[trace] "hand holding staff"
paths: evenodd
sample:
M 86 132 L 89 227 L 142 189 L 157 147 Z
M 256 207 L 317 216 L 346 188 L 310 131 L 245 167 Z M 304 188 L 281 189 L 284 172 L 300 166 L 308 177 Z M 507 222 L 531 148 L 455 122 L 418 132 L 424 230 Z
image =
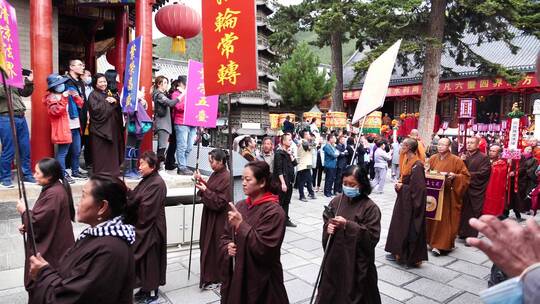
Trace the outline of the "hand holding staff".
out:
M 231 226 L 233 226 L 235 231 L 238 229 L 243 220 L 241 213 L 236 209 L 235 205 L 231 202 L 229 202 L 229 205 L 231 209 L 232 210 L 228 212 L 228 220 Z
M 42 255 L 38 252 L 36 256 L 32 255 L 29 259 L 30 263 L 30 274 L 31 278 L 35 280 L 37 277 L 37 275 L 41 269 L 50 264 L 41 256 Z

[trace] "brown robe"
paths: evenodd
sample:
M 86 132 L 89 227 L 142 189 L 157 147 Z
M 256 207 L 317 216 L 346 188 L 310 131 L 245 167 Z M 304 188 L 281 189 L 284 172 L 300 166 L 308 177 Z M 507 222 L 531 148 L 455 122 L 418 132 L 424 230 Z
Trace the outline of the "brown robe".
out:
M 277 201 L 268 202 L 249 208 L 245 200 L 238 202 L 235 207 L 242 214 L 243 220 L 235 236 L 235 242 L 237 246 L 234 271 L 232 267 L 232 259 L 227 253 L 227 244 L 232 242 L 230 225 L 225 225 L 225 232 L 221 238 L 221 252 L 226 256 L 225 279 L 221 288 L 221 303 L 226 304 L 285 304 L 289 303 L 284 285 L 282 265 L 280 261 L 281 253 L 281 246 L 284 238 L 286 217 L 282 208 Z
M 68 196 L 66 190 L 60 181 L 44 186 L 32 210 L 28 211 L 32 222 L 36 245 L 38 251 L 42 256 L 54 268 L 59 267 L 59 261 L 69 249 L 75 243 L 72 224 L 70 216 Z M 25 247 L 26 256 L 24 273 L 25 277 L 25 286 L 27 287 L 31 280 L 29 276 L 29 257 L 34 254 L 32 250 L 31 239 L 29 232 L 29 224 L 27 219 L 27 215 L 23 212 L 22 219 L 27 231 L 28 238 Z
M 228 205 L 230 201 L 230 175 L 228 169 L 224 168 L 222 170 L 214 172 L 207 181 L 207 187 L 206 191 L 199 191 L 199 195 L 202 199 L 203 207 L 200 235 L 200 248 L 201 252 L 200 261 L 201 265 L 200 272 L 200 282 L 199 287 L 202 288 L 205 284 L 223 282 L 221 269 L 223 265 L 224 257 L 220 249 L 219 242 L 220 238 L 223 234 L 225 225 L 227 219 Z
M 470 176 L 468 171 L 464 163 L 459 157 L 449 153 L 444 159 L 440 160 L 440 154 L 438 153 L 430 158 L 428 162 L 430 166 L 430 170 L 434 170 L 439 172 L 456 173 L 454 180 L 445 182 L 442 217 L 440 221 L 426 219 L 426 235 L 427 243 L 433 248 L 441 250 L 452 250 L 454 247 L 454 242 L 458 231 L 460 220 L 462 205 L 462 198 L 469 184 Z
M 402 188 L 397 194 L 396 202 L 394 206 L 393 213 L 389 229 L 385 250 L 394 255 L 398 255 L 401 261 L 409 265 L 413 265 L 424 260 L 428 260 L 425 233 L 426 184 L 425 177 L 424 166 L 421 161 L 417 161 L 413 167 L 410 175 L 402 176 Z
M 120 176 L 120 165 L 124 159 L 124 135 L 123 120 L 121 110 L 119 103 L 111 104 L 106 101 L 108 94 L 94 90 L 89 96 L 88 102 L 89 106 L 90 122 L 90 135 L 92 158 L 93 174 L 103 173 L 107 173 L 117 177 Z
M 380 237 L 380 226 L 381 214 L 380 210 L 374 202 L 366 196 L 362 196 L 352 199 L 340 194 L 330 202 L 330 207 L 334 213 L 347 219 L 347 224 L 344 230 L 338 230 L 332 238 L 322 275 L 316 303 L 326 304 L 331 303 L 367 304 L 382 303 L 377 284 L 377 270 L 375 264 L 375 249 Z M 323 247 L 330 236 L 327 234 L 328 216 L 324 215 L 323 236 Z M 338 205 L 341 198 L 342 201 L 338 212 Z
M 463 199 L 463 206 L 460 223 L 459 234 L 460 238 L 475 237 L 478 235 L 478 231 L 469 225 L 469 219 L 481 217 L 482 213 L 485 196 L 491 173 L 491 166 L 488 156 L 477 150 L 475 153 L 467 157 L 465 161 L 464 161 L 470 175 L 470 183 Z
M 537 186 L 535 171 L 538 165 L 538 161 L 533 157 L 528 159 L 523 156 L 519 161 L 519 169 L 516 173 L 516 160 L 512 162 L 511 170 L 515 172 L 517 176 L 518 182 L 517 193 L 515 187 L 515 176 L 510 178 L 509 188 L 511 192 L 510 195 L 509 209 L 513 209 L 519 212 L 525 212 L 531 210 L 531 200 L 528 194 Z
M 140 287 L 145 291 L 150 291 L 157 290 L 159 286 L 165 285 L 166 281 L 167 254 L 166 245 L 166 232 L 165 201 L 167 190 L 165 183 L 158 172 L 154 172 L 142 179 L 132 192 L 134 202 L 139 202 L 137 225 L 135 225 L 136 235 L 135 242 L 133 246 L 135 264 L 136 282 L 136 286 Z
M 29 304 L 58 304 L 81 303 L 118 304 L 133 304 L 134 270 L 133 252 L 129 244 L 124 240 L 118 237 L 110 236 L 95 237 L 87 236 L 75 244 L 62 259 L 56 269 L 50 266 L 44 267 L 38 274 L 36 281 L 32 282 L 29 288 Z

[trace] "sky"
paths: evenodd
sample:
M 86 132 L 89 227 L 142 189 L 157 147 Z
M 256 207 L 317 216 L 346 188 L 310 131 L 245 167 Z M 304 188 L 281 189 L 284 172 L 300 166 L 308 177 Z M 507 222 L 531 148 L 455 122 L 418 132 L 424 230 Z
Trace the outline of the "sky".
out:
M 187 5 L 193 8 L 200 13 L 201 9 L 201 0 L 190 0 L 183 3 L 189 3 Z M 153 39 L 159 38 L 164 36 L 156 27 L 154 21 L 153 23 Z M 278 0 L 279 3 L 285 5 L 297 4 L 301 2 L 303 0 Z M 178 2 L 178 0 L 169 0 L 169 3 Z

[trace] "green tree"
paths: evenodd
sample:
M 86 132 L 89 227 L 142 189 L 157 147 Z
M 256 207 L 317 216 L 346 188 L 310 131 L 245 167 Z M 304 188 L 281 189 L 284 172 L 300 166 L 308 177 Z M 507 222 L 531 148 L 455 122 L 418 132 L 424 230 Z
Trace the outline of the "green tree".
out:
M 284 103 L 292 108 L 298 109 L 311 107 L 330 93 L 335 82 L 334 78 L 327 79 L 325 71 L 319 72 L 318 68 L 320 63 L 319 58 L 311 51 L 306 43 L 300 43 L 294 50 L 288 60 L 281 64 L 280 69 L 279 79 L 276 83 L 276 92 L 281 95 Z

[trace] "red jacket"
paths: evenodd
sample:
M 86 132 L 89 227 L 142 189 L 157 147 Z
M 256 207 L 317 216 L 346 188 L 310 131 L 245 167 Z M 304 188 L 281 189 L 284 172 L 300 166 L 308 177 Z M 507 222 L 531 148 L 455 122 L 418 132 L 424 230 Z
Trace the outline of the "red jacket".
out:
M 68 102 L 68 97 L 62 94 L 49 93 L 44 97 L 43 102 L 47 108 L 48 114 L 51 124 L 51 140 L 53 144 L 68 144 L 72 142 L 72 138 L 67 108 Z M 84 100 L 79 96 L 73 96 L 75 101 L 78 106 L 82 106 Z

